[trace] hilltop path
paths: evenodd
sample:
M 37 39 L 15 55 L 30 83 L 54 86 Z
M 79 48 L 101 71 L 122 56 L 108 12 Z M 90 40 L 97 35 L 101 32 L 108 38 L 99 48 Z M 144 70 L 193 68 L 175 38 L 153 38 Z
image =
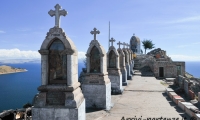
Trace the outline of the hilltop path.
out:
M 128 118 L 139 118 L 143 118 L 140 120 L 144 120 L 148 118 L 160 118 L 161 116 L 164 118 L 179 118 L 179 120 L 182 120 L 182 116 L 186 116 L 188 120 L 189 119 L 188 115 L 184 114 L 184 113 L 165 93 L 165 86 L 161 84 L 161 80 L 158 80 L 154 77 L 153 77 L 134 76 L 129 82 L 128 86 L 126 86 L 122 95 L 112 95 L 112 103 L 114 103 L 113 107 L 110 111 L 106 111 L 102 110 L 98 111 L 87 110 L 86 117 L 87 120 L 123 120 L 122 118 L 123 116 L 125 120 Z

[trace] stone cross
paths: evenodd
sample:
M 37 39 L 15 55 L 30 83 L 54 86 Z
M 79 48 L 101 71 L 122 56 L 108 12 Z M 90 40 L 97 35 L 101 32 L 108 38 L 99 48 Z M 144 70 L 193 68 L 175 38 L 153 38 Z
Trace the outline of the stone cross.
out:
M 60 25 L 60 17 L 61 15 L 66 16 L 67 15 L 67 11 L 65 9 L 61 10 L 60 11 L 61 7 L 58 3 L 57 5 L 56 3 L 55 10 L 51 10 L 47 13 L 52 17 L 55 16 L 55 26 L 59 27 Z
M 89 32 L 92 34 L 94 34 L 94 40 L 96 40 L 96 34 L 100 34 L 100 31 L 95 28 L 93 29 L 94 31 Z
M 126 45 L 126 43 L 125 42 L 122 43 L 123 47 L 124 49 Z
M 116 44 L 119 45 L 119 49 L 121 44 L 123 45 L 120 41 Z
M 128 49 L 130 45 L 127 43 L 126 45 Z
M 109 41 L 111 42 L 111 46 L 113 46 L 113 42 L 115 42 L 115 39 L 112 37 Z

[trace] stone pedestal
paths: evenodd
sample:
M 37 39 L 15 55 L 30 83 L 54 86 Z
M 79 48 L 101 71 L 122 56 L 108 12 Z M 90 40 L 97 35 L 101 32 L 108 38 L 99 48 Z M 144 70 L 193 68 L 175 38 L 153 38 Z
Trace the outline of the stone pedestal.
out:
M 74 108 L 56 107 L 51 108 L 51 107 L 35 108 L 32 109 L 32 113 L 33 115 L 32 119 L 35 120 L 85 120 L 86 116 L 85 115 L 85 99 L 80 106 L 78 108 Z
M 89 108 L 105 109 L 108 110 L 111 108 L 111 83 L 110 83 L 103 85 L 87 84 L 83 84 L 82 87 L 83 93 L 86 99 L 86 107 Z
M 121 70 L 108 68 L 108 74 L 109 72 L 108 76 L 110 80 L 111 84 L 111 94 L 121 94 L 123 92 L 122 81 L 122 75 L 120 71 Z
M 127 76 L 127 79 L 130 80 L 132 79 L 132 75 L 130 73 L 130 65 L 126 63 Z
M 86 100 L 86 107 L 89 108 L 105 109 L 108 110 L 111 108 L 111 83 L 107 75 L 103 75 L 101 74 L 97 75 L 93 75 L 86 73 L 85 76 L 85 78 L 81 86 L 82 90 L 83 93 Z
M 34 107 L 32 108 L 32 112 L 33 120 L 55 120 L 59 119 L 63 120 L 67 119 L 72 120 L 85 120 L 85 100 L 83 96 L 82 92 L 79 86 L 80 86 L 80 83 L 78 83 L 73 86 L 59 85 L 43 85 L 37 88 L 39 89 L 37 90 L 42 91 L 34 97 L 34 102 L 33 100 Z
M 134 60 L 131 60 L 131 74 L 134 75 L 134 69 L 133 71 L 134 65 Z
M 127 71 L 125 67 L 120 69 L 122 74 L 122 84 L 123 86 L 127 86 Z

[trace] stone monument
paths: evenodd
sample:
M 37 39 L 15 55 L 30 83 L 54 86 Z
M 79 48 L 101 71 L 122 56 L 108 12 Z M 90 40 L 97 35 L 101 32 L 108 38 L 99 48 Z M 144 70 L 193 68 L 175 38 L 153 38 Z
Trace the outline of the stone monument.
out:
M 85 78 L 83 80 L 81 85 L 84 96 L 86 99 L 86 107 L 88 108 L 92 108 L 105 109 L 109 110 L 111 106 L 111 83 L 109 77 L 108 79 L 107 64 L 106 53 L 104 48 L 100 44 L 96 38 L 96 34 L 97 34 L 101 33 L 95 28 L 89 33 L 94 34 L 94 40 L 91 41 L 88 49 L 86 54 L 87 60 L 87 71 L 84 75 Z
M 120 46 L 119 47 L 117 50 L 119 54 L 119 58 L 120 70 L 122 74 L 122 84 L 123 86 L 127 86 L 127 72 L 125 64 L 125 55 L 123 51 L 120 47 L 121 44 L 122 46 L 122 44 L 120 41 L 116 44 Z
M 126 47 L 127 45 L 127 51 L 129 52 L 129 56 L 130 60 L 129 58 L 130 68 L 130 72 L 132 76 L 134 73 L 133 69 L 134 65 L 133 54 L 132 50 L 129 48 L 130 46 L 127 42 Z
M 126 47 L 125 48 L 126 44 L 124 41 L 123 43 L 122 46 L 123 44 L 123 49 L 122 49 L 125 55 L 125 62 L 127 73 L 127 79 L 130 80 L 132 79 L 132 77 L 130 73 L 130 65 L 129 61 L 130 57 L 129 59 L 129 53 Z
M 119 61 L 119 56 L 118 52 L 113 45 L 113 42 L 115 42 L 115 39 L 111 38 L 109 41 L 111 42 L 111 46 L 110 46 L 108 51 L 107 54 L 107 66 L 108 76 L 111 82 L 111 93 L 114 94 L 121 94 L 123 90 L 122 83 L 122 75 L 120 70 Z
M 59 27 L 59 17 L 62 15 L 66 16 L 67 12 L 64 10 L 60 10 L 61 8 L 58 3 L 55 7 L 56 11 L 50 10 L 49 13 L 51 16 L 55 16 L 56 18 L 55 26 L 49 30 L 46 37 L 41 46 L 39 52 L 41 55 L 41 73 L 42 85 L 38 87 L 39 94 L 35 96 L 33 101 L 32 116 L 33 120 L 85 120 L 86 116 L 85 115 L 85 100 L 81 89 L 80 88 L 80 84 L 78 81 L 78 53 L 75 46 L 73 42 L 65 33 L 63 29 Z

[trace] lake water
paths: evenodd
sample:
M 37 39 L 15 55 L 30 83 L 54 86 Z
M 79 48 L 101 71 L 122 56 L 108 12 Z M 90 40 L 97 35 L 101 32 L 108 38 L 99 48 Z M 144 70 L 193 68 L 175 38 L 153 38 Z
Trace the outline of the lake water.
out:
M 34 96 L 37 92 L 38 94 L 37 87 L 41 85 L 41 67 L 40 63 L 25 63 L 23 64 L 5 64 L 7 65 L 18 68 L 24 68 L 28 70 L 27 72 L 16 73 L 10 74 L 0 75 L 0 96 L 1 94 L 0 101 L 0 113 L 2 110 L 13 109 L 22 108 L 23 105 L 28 102 L 32 103 L 32 100 Z M 186 62 L 186 71 L 192 74 L 196 77 L 200 78 L 200 62 Z M 79 63 L 78 70 L 79 75 L 81 71 L 84 66 L 84 64 L 83 63 Z

